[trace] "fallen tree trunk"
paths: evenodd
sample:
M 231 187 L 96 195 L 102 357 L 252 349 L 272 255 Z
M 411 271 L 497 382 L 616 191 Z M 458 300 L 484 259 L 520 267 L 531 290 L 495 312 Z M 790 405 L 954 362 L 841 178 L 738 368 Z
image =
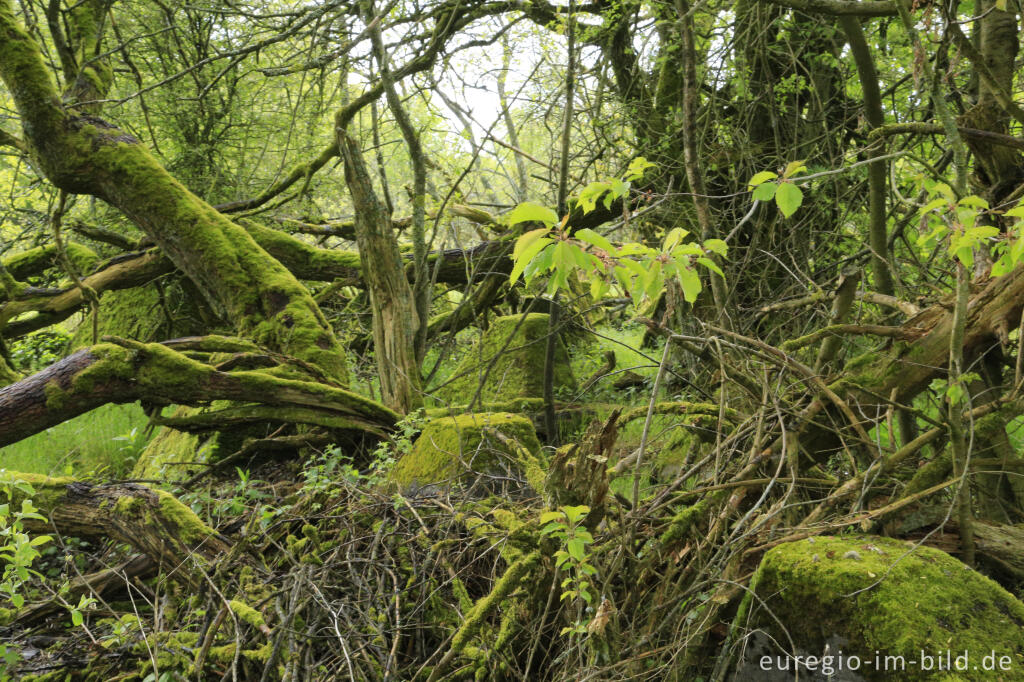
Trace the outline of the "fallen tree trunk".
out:
M 169 493 L 133 483 L 95 485 L 67 478 L 53 478 L 35 474 L 11 472 L 15 479 L 29 483 L 35 491 L 30 498 L 37 509 L 47 518 L 48 522 L 33 521 L 28 524 L 29 529 L 38 532 L 56 531 L 65 535 L 87 538 L 101 538 L 128 544 L 154 562 L 156 566 L 170 576 L 196 586 L 202 582 L 202 569 L 211 567 L 232 545 L 206 524 L 190 509 Z M 20 506 L 22 499 L 30 499 L 24 491 L 16 490 L 10 504 Z
M 323 383 L 282 378 L 262 371 L 225 372 L 187 357 L 161 344 L 145 344 L 121 340 L 116 343 L 105 343 L 80 350 L 38 373 L 0 390 L 0 447 L 15 442 L 107 403 L 123 403 L 141 400 L 158 405 L 182 404 L 195 405 L 214 400 L 241 401 L 281 407 L 307 408 L 331 417 L 331 426 L 384 435 L 398 419 L 398 415 L 378 403 L 342 388 Z

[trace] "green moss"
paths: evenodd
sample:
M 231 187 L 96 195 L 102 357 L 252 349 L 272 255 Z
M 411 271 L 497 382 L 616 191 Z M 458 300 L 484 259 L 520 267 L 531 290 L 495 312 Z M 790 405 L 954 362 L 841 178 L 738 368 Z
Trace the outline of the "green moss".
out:
M 52 477 L 41 474 L 11 471 L 6 473 L 15 481 L 29 484 L 33 491 L 30 495 L 18 488 L 13 489 L 13 498 L 9 500 L 11 508 L 20 508 L 23 500 L 31 499 L 34 505 L 44 515 L 48 515 L 64 499 L 67 492 L 67 486 L 76 481 L 69 477 Z M 3 496 L 0 492 L 0 500 L 3 500 Z
M 1012 657 L 1014 675 L 1005 679 L 1017 679 L 1024 662 L 1024 605 L 998 585 L 941 551 L 874 536 L 821 537 L 780 545 L 766 553 L 756 575 L 757 593 L 774 616 L 761 615 L 762 623 L 771 633 L 780 634 L 776 619 L 788 630 L 780 641 L 791 641 L 800 649 L 816 653 L 823 650 L 828 637 L 844 637 L 843 654 L 860 656 L 862 660 L 873 660 L 876 654 L 902 656 L 916 660 L 922 651 L 933 654 L 947 651 L 968 652 L 973 663 L 990 653 Z M 899 679 L 951 679 L 908 665 Z M 993 674 L 975 669 L 961 672 L 960 680 L 994 680 Z M 892 679 L 864 668 L 862 672 L 868 679 Z
M 188 461 L 201 463 L 208 461 L 211 455 L 216 453 L 216 443 L 211 442 L 217 437 L 203 439 L 197 435 L 175 430 L 170 428 L 161 428 L 140 454 L 136 462 L 133 472 L 134 478 L 145 479 L 176 480 L 190 475 L 187 468 L 182 466 L 172 466 L 176 462 Z M 172 416 L 184 416 L 198 412 L 197 408 L 180 407 L 175 409 Z
M 243 602 L 238 600 L 232 600 L 228 603 L 231 609 L 241 620 L 254 627 L 261 628 L 267 626 L 261 613 Z
M 31 276 L 38 275 L 48 269 L 56 269 L 63 272 L 56 246 L 48 245 L 27 250 L 7 257 L 3 259 L 4 268 L 17 280 L 23 280 Z M 72 242 L 66 242 L 65 247 L 68 256 L 79 275 L 85 275 L 91 273 L 99 259 L 95 252 L 83 245 Z
M 173 523 L 177 530 L 177 538 L 189 545 L 197 544 L 214 534 L 213 530 L 208 526 L 188 507 L 168 492 L 160 490 L 154 490 L 159 499 L 159 507 L 161 514 L 164 519 Z
M 119 515 L 126 516 L 134 513 L 141 508 L 142 502 L 139 498 L 131 496 L 123 496 L 118 498 L 114 506 L 114 512 Z
M 29 674 L 19 678 L 23 682 L 64 682 L 71 679 L 70 673 L 61 670 L 37 674 Z
M 510 461 L 515 469 L 521 470 L 535 490 L 542 490 L 544 471 L 540 445 L 531 422 L 522 416 L 506 413 L 480 413 L 446 417 L 428 422 L 410 451 L 396 463 L 391 473 L 391 479 L 401 487 L 447 483 L 464 483 L 472 481 L 477 473 L 503 473 L 502 464 Z M 496 436 L 494 432 L 502 434 L 508 443 Z
M 160 225 L 150 233 L 158 234 L 160 245 L 169 250 L 177 263 L 242 334 L 260 345 L 311 362 L 339 381 L 347 381 L 344 351 L 308 291 L 283 265 L 260 248 L 244 228 L 234 223 L 193 194 L 174 178 L 139 144 L 112 135 L 110 131 L 91 131 L 83 125 L 67 142 L 69 146 L 79 145 L 82 159 L 77 160 L 100 170 L 119 186 L 118 204 L 146 223 Z
M 664 548 L 669 549 L 695 534 L 700 534 L 709 509 L 713 507 L 728 494 L 726 490 L 719 490 L 710 494 L 699 502 L 678 512 L 672 519 L 668 528 L 660 537 L 659 544 Z
M 435 391 L 435 396 L 454 405 L 467 403 L 480 390 L 480 396 L 491 402 L 513 401 L 522 398 L 543 398 L 543 371 L 548 331 L 548 314 L 533 313 L 523 316 L 519 315 L 496 318 L 453 372 L 454 380 Z M 572 373 L 568 352 L 560 339 L 556 347 L 554 380 L 556 392 L 574 389 L 577 385 Z
M 74 391 L 81 394 L 91 393 L 97 387 L 115 380 L 127 380 L 132 376 L 134 369 L 134 353 L 129 349 L 110 343 L 103 343 L 92 347 L 90 354 L 97 360 L 76 374 L 73 378 L 71 384 Z
M 918 493 L 941 483 L 949 479 L 952 473 L 952 457 L 951 450 L 947 449 L 933 458 L 916 471 L 904 490 L 903 495 L 908 496 Z
M 536 551 L 522 557 L 513 563 L 509 567 L 499 580 L 495 583 L 490 593 L 476 602 L 473 607 L 466 615 L 465 620 L 459 629 L 454 635 L 450 647 L 451 651 L 457 654 L 462 653 L 470 642 L 479 634 L 486 618 L 497 609 L 500 603 L 506 599 L 523 584 L 540 559 L 540 553 Z
M 98 336 L 114 336 L 148 342 L 191 335 L 201 331 L 194 325 L 187 325 L 182 321 L 190 315 L 175 315 L 175 325 L 171 325 L 160 299 L 160 293 L 154 284 L 135 288 L 104 291 L 100 298 L 100 314 L 98 320 Z M 71 350 L 93 344 L 93 330 L 90 318 L 86 316 L 75 332 L 70 343 Z M 195 304 L 185 304 L 191 309 Z
M 479 403 L 473 411 L 482 412 L 539 413 L 543 410 L 544 403 L 543 398 L 521 398 L 499 402 L 487 402 Z M 438 418 L 469 411 L 467 405 L 454 405 L 449 407 L 425 409 L 425 413 L 428 418 Z
M 52 410 L 61 410 L 67 399 L 67 392 L 61 388 L 56 379 L 52 379 L 44 385 L 43 390 L 46 397 L 46 406 Z

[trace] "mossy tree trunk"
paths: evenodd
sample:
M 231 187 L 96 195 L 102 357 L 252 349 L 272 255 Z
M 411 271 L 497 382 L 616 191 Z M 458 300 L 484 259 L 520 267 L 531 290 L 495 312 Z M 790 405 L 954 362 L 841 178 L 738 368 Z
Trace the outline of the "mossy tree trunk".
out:
M 59 188 L 71 193 L 92 195 L 108 202 L 129 216 L 198 287 L 214 307 L 232 321 L 240 333 L 262 345 L 319 366 L 337 381 L 348 379 L 344 354 L 330 327 L 306 288 L 243 229 L 185 188 L 135 138 L 100 118 L 75 113 L 63 104 L 37 44 L 15 15 L 12 0 L 0 0 L 0 78 L 9 90 L 20 115 L 26 143 L 37 166 Z

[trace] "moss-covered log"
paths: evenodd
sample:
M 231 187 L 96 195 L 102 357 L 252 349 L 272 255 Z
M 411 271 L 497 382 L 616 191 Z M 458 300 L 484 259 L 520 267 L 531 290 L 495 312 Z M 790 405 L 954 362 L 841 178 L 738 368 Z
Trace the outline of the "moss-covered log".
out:
M 79 537 L 108 539 L 127 544 L 146 555 L 165 571 L 198 585 L 202 580 L 200 571 L 192 563 L 199 560 L 201 566 L 209 566 L 226 552 L 231 545 L 204 522 L 189 508 L 169 493 L 133 483 L 94 485 L 67 478 L 53 478 L 35 474 L 12 472 L 16 479 L 30 484 L 35 491 L 31 496 L 33 503 L 47 519 L 47 523 L 35 522 L 30 527 L 42 532 L 55 529 L 62 534 Z M 28 498 L 24 491 L 16 490 L 12 506 L 21 504 L 20 498 Z
M 29 249 L 3 258 L 3 265 L 10 275 L 17 280 L 24 280 L 31 276 L 37 276 L 49 269 L 61 269 L 57 247 L 51 245 Z M 89 248 L 74 242 L 66 242 L 65 247 L 68 258 L 80 273 L 89 273 L 97 263 L 99 257 Z
M 34 375 L 0 390 L 0 446 L 14 442 L 107 403 L 121 403 L 142 400 L 158 405 L 203 403 L 213 400 L 225 400 L 314 409 L 348 424 L 350 428 L 378 433 L 393 426 L 399 416 L 373 401 L 341 388 L 322 383 L 282 378 L 263 371 L 224 372 L 189 358 L 162 345 L 121 342 L 121 345 L 106 343 L 83 349 Z

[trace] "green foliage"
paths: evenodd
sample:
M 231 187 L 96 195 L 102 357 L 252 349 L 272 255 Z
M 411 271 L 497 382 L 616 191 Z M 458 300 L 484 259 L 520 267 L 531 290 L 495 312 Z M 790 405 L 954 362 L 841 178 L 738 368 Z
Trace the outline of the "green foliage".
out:
M 752 199 L 759 201 L 770 201 L 774 198 L 776 204 L 785 217 L 791 217 L 803 203 L 803 192 L 792 180 L 793 176 L 807 170 L 803 160 L 790 162 L 783 171 L 782 177 L 772 171 L 761 171 L 754 175 L 748 183 L 748 190 L 752 190 Z
M 926 181 L 923 186 L 931 200 L 919 210 L 926 221 L 929 231 L 918 236 L 917 245 L 927 252 L 931 252 L 939 242 L 947 242 L 949 255 L 968 268 L 973 267 L 975 250 L 985 244 L 993 242 L 1000 232 L 994 225 L 978 224 L 979 218 L 989 211 L 988 201 L 975 195 L 957 198 L 947 183 Z M 1012 247 L 1003 249 L 998 270 L 994 268 L 993 274 L 1004 274 L 1014 267 L 1021 256 L 1021 247 Z
M 3 493 L 4 502 L 0 504 L 0 593 L 18 610 L 25 604 L 24 586 L 32 576 L 41 577 L 39 573 L 31 568 L 35 559 L 41 556 L 39 548 L 53 540 L 49 535 L 40 535 L 30 538 L 26 531 L 26 522 L 31 521 L 46 523 L 46 518 L 40 514 L 28 497 L 22 499 L 20 509 L 12 511 L 10 504 L 15 498 L 15 490 L 26 496 L 33 496 L 35 491 L 31 484 L 16 477 L 13 473 L 0 468 L 0 489 Z M 10 679 L 8 668 L 16 663 L 19 657 L 0 643 L 0 680 Z
M 542 220 L 540 207 L 535 204 L 520 204 L 511 213 L 522 223 L 521 216 L 531 216 L 546 226 L 526 232 L 516 241 L 512 256 L 514 264 L 509 280 L 513 285 L 522 277 L 528 286 L 540 276 L 548 276 L 546 292 L 549 296 L 566 288 L 571 277 L 578 275 L 590 283 L 590 296 L 597 300 L 616 290 L 630 297 L 636 307 L 660 293 L 669 279 L 677 279 L 687 302 L 694 303 L 703 288 L 696 264 L 724 277 L 713 256 L 727 257 L 727 244 L 721 239 L 709 239 L 702 244 L 685 240 L 691 233 L 683 228 L 675 228 L 668 233 L 659 249 L 635 241 L 618 246 L 596 231 L 586 228 L 571 233 L 566 229 L 567 215 L 555 229 L 556 215 L 545 210 Z M 591 183 L 580 193 L 578 201 L 585 213 L 592 212 L 600 199 L 609 207 L 611 202 L 628 194 L 631 179 L 639 178 L 644 169 L 653 165 L 641 157 L 631 163 L 625 179 Z
M 15 369 L 31 373 L 37 372 L 60 359 L 66 351 L 71 335 L 59 327 L 56 326 L 34 332 L 12 342 L 10 346 L 11 357 Z
M 957 260 L 966 268 L 973 267 L 976 250 L 986 245 L 991 246 L 994 262 L 990 271 L 993 277 L 1003 276 L 1015 268 L 1024 257 L 1024 239 L 1021 232 L 1024 227 L 1024 206 L 1015 206 L 1001 213 L 1005 219 L 1013 219 L 1003 232 L 993 224 L 978 224 L 986 216 L 989 223 L 994 222 L 1000 214 L 991 209 L 987 201 L 975 194 L 957 198 L 948 184 L 927 179 L 922 185 L 930 199 L 919 211 L 928 228 L 917 237 L 917 244 L 924 253 L 930 253 L 939 243 L 946 243 L 949 256 Z
M 595 541 L 592 535 L 583 524 L 591 509 L 585 505 L 578 506 L 562 506 L 558 510 L 541 513 L 540 522 L 544 525 L 540 533 L 558 541 L 560 548 L 554 553 L 555 567 L 567 574 L 561 583 L 562 591 L 560 601 L 577 600 L 581 607 L 593 607 L 596 600 L 592 582 L 598 571 L 591 562 L 588 547 Z M 587 634 L 586 625 L 581 617 L 571 626 L 563 628 L 560 634 L 575 636 Z

